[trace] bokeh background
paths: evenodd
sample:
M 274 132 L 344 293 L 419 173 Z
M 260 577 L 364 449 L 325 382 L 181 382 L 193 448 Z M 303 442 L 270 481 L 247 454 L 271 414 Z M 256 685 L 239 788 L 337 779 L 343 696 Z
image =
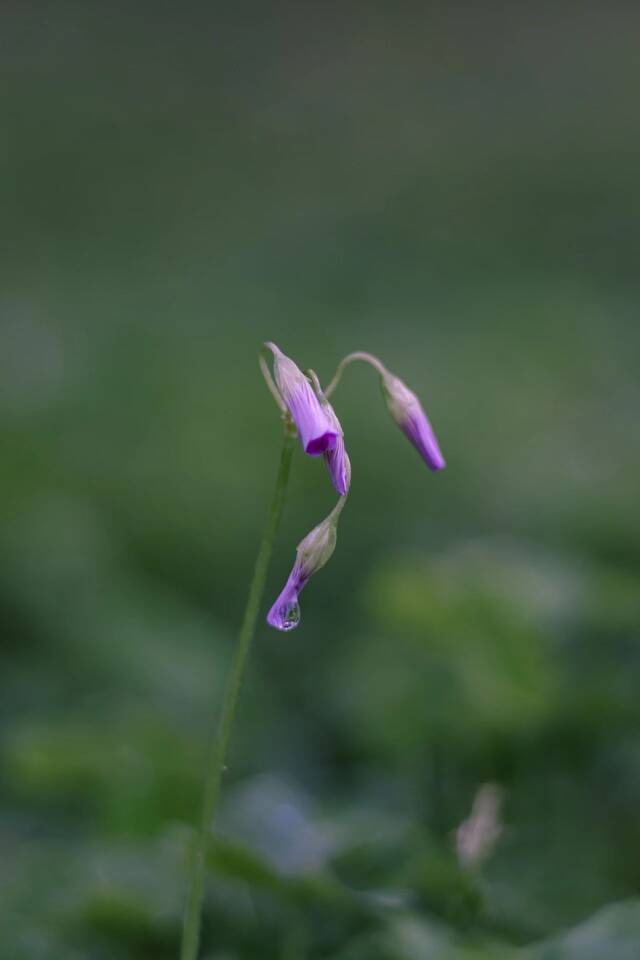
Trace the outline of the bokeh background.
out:
M 632 960 L 640 955 L 640 625 L 638 160 L 639 6 L 631 3 L 110 3 L 5 1 L 0 16 L 1 88 L 0 505 L 0 957 L 4 960 L 156 960 L 177 956 L 190 829 L 197 813 L 207 739 L 219 701 L 278 464 L 281 425 L 256 366 L 259 344 L 268 338 L 326 381 L 343 353 L 359 348 L 377 353 L 420 394 L 441 440 L 449 469 L 431 475 L 386 414 L 372 370 L 351 367 L 335 397 L 353 463 L 353 483 L 334 558 L 305 591 L 300 629 L 282 636 L 266 626 L 263 616 L 287 575 L 297 543 L 335 500 L 322 465 L 297 454 L 224 784 L 218 836 L 211 848 L 203 947 L 207 960 L 567 960 Z M 467 867 L 456 859 L 455 832 L 486 782 L 502 789 L 502 835 L 484 862 Z

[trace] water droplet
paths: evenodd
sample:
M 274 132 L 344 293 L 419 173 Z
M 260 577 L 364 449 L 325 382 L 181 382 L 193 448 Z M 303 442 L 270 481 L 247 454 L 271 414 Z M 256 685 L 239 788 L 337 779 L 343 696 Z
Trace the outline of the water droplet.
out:
M 282 630 L 289 631 L 298 626 L 301 616 L 299 604 L 294 602 L 289 604 L 283 617 L 282 626 Z

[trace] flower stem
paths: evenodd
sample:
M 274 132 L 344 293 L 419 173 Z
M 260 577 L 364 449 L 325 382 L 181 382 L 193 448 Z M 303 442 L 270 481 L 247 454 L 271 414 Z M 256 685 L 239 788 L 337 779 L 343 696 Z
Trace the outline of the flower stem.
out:
M 285 433 L 274 493 L 257 557 L 242 624 L 239 633 L 216 733 L 212 743 L 204 787 L 201 817 L 193 851 L 188 896 L 185 909 L 180 960 L 196 960 L 199 947 L 206 866 L 206 856 L 210 831 L 215 815 L 238 696 L 264 590 L 268 566 L 282 511 L 289 474 L 293 449 L 294 433 L 289 421 L 285 419 Z
M 376 369 L 380 375 L 384 377 L 387 373 L 386 369 L 379 359 L 373 355 L 366 352 L 358 351 L 345 356 L 340 362 L 332 379 L 324 392 L 326 398 L 329 398 L 336 388 L 340 380 L 344 368 L 351 363 L 358 360 L 368 363 Z

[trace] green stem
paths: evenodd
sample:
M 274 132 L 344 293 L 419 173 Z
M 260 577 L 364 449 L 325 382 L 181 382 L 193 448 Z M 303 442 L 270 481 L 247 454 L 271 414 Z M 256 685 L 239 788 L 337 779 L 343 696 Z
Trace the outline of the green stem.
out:
M 193 853 L 188 897 L 185 909 L 180 960 L 196 960 L 199 946 L 206 866 L 206 856 L 210 831 L 214 818 L 238 696 L 264 590 L 268 566 L 283 506 L 292 457 L 294 434 L 290 423 L 285 420 L 285 433 L 276 484 L 255 567 L 224 698 L 217 730 L 213 740 L 204 787 L 201 818 Z
M 366 352 L 358 351 L 345 356 L 340 362 L 332 379 L 324 392 L 325 397 L 328 399 L 337 387 L 345 367 L 351 363 L 358 360 L 366 362 L 375 368 L 382 377 L 386 376 L 388 372 L 379 359 L 373 355 Z

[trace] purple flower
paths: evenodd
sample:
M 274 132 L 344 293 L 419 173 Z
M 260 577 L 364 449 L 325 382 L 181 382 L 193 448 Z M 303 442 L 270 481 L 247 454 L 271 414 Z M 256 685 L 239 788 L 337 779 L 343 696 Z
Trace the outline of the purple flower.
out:
M 288 631 L 295 628 L 300 620 L 299 595 L 311 576 L 327 563 L 334 551 L 336 543 L 338 518 L 346 498 L 341 498 L 330 514 L 301 541 L 297 548 L 295 563 L 283 589 L 267 615 L 267 620 L 270 625 L 282 631 Z
M 274 359 L 274 376 L 280 394 L 296 426 L 304 452 L 311 456 L 317 456 L 333 449 L 336 445 L 339 434 L 311 387 L 306 377 L 293 361 L 281 352 L 275 344 L 269 342 L 265 345 L 272 351 Z
M 424 461 L 434 471 L 443 469 L 446 465 L 433 430 L 418 398 L 400 379 L 382 368 L 381 373 L 383 394 L 391 416 L 417 450 Z

